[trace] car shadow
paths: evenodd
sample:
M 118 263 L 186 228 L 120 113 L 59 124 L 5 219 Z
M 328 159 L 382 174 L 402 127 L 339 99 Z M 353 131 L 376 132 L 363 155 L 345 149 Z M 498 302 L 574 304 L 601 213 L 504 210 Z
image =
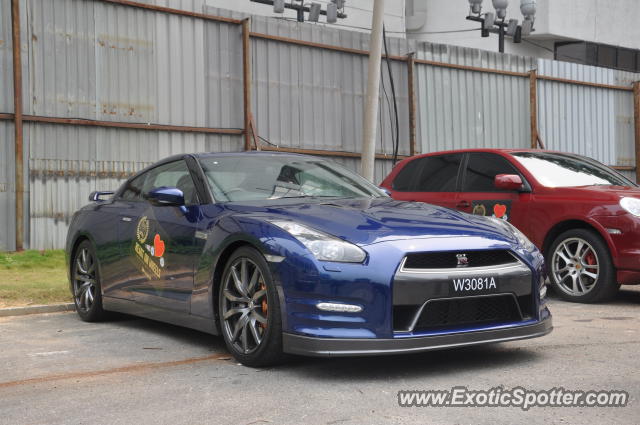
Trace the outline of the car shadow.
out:
M 329 358 L 314 358 L 296 357 L 278 368 L 310 379 L 336 381 L 365 381 L 369 380 L 413 378 L 434 378 L 453 374 L 478 373 L 484 371 L 492 371 L 520 364 L 522 365 L 537 361 L 544 354 L 524 348 L 513 348 L 498 344 L 434 351 L 417 354 L 365 357 Z
M 622 286 L 613 300 L 596 304 L 603 306 L 609 305 L 622 306 L 635 306 L 640 305 L 640 285 L 634 286 L 626 285 L 628 286 Z M 578 306 L 583 305 L 587 305 L 589 304 L 572 303 L 564 300 L 559 296 L 555 292 L 550 286 L 549 288 L 548 295 L 548 299 L 553 302 L 556 309 L 559 304 L 565 304 Z
M 501 344 L 479 346 L 435 351 L 415 354 L 366 357 L 323 358 L 289 356 L 283 364 L 275 367 L 256 370 L 270 370 L 299 375 L 311 379 L 339 381 L 345 379 L 357 380 L 401 378 L 405 376 L 435 377 L 452 373 L 476 372 L 500 368 L 537 361 L 541 353 L 523 348 L 506 346 Z M 221 336 L 216 336 L 169 324 L 122 314 L 113 315 L 112 322 L 131 330 L 154 334 L 180 344 L 204 349 L 221 354 L 229 353 Z
M 225 353 L 227 350 L 222 337 L 212 335 L 199 331 L 167 323 L 120 313 L 110 313 L 109 322 L 120 327 L 141 332 L 154 334 L 161 337 L 170 339 L 174 342 L 195 347 L 204 348 L 210 351 Z

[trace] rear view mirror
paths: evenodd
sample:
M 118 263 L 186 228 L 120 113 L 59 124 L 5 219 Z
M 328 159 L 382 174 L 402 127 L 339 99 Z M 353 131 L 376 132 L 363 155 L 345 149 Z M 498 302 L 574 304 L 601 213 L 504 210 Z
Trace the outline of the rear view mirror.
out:
M 185 202 L 183 193 L 180 189 L 173 187 L 160 187 L 150 191 L 146 196 L 149 201 L 156 205 L 161 206 L 184 206 Z
M 523 181 L 519 175 L 511 174 L 500 174 L 495 177 L 494 184 L 495 187 L 500 190 L 511 191 L 518 191 L 522 189 L 523 185 Z

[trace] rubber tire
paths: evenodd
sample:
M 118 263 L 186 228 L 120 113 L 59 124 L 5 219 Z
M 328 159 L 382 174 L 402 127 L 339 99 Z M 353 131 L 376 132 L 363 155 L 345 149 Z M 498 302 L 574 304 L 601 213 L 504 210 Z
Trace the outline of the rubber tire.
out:
M 98 261 L 95 250 L 92 244 L 89 240 L 85 240 L 79 244 L 74 253 L 73 259 L 71 263 L 71 280 L 71 291 L 78 316 L 85 322 L 98 322 L 106 319 L 107 315 L 103 308 L 102 299 L 102 290 L 101 286 Z M 75 265 L 79 254 L 86 247 L 96 262 L 95 270 L 96 292 L 92 306 L 87 312 L 81 312 L 77 305 L 74 292 L 73 294 L 73 281 L 75 273 Z
M 279 298 L 275 283 L 266 260 L 262 254 L 254 248 L 246 246 L 238 249 L 234 252 L 226 263 L 218 295 L 218 310 L 221 332 L 229 352 L 241 363 L 246 366 L 257 368 L 272 366 L 282 363 L 286 357 L 283 352 L 282 333 L 282 322 Z M 265 281 L 267 289 L 267 300 L 269 308 L 267 314 L 268 325 L 266 333 L 260 347 L 253 353 L 245 354 L 237 351 L 230 342 L 223 327 L 222 309 L 224 284 L 230 272 L 231 265 L 236 260 L 243 257 L 248 258 L 259 267 Z
M 608 247 L 601 237 L 596 232 L 586 229 L 573 229 L 564 232 L 556 238 L 549 248 L 546 257 L 551 285 L 555 293 L 561 298 L 569 302 L 582 303 L 593 303 L 609 301 L 615 297 L 620 286 L 616 280 L 616 273 Z M 600 261 L 600 275 L 593 289 L 585 295 L 579 296 L 570 295 L 563 291 L 555 281 L 552 270 L 552 258 L 556 248 L 565 240 L 576 237 L 583 239 L 589 243 L 594 249 Z

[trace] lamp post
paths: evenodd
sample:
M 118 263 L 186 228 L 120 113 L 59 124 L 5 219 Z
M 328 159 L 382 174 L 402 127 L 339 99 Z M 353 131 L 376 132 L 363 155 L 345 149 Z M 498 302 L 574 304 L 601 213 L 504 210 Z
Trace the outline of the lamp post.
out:
M 320 14 L 327 16 L 327 23 L 336 23 L 338 18 L 343 19 L 348 17 L 344 12 L 345 0 L 331 0 L 326 6 L 326 10 L 323 10 L 321 4 L 317 2 L 305 3 L 304 0 L 291 0 L 288 2 L 284 0 L 249 0 L 252 2 L 273 6 L 274 13 L 284 13 L 285 9 L 291 9 L 297 11 L 297 22 L 305 22 L 305 13 L 308 13 L 307 21 L 312 22 L 318 22 Z
M 521 0 L 520 8 L 523 15 L 524 19 L 520 26 L 518 19 L 506 19 L 509 0 L 492 0 L 493 7 L 495 12 L 482 13 L 482 6 L 483 0 L 469 0 L 470 12 L 466 19 L 472 21 L 481 23 L 481 37 L 489 37 L 490 33 L 498 34 L 499 44 L 499 52 L 504 53 L 506 36 L 512 37 L 514 43 L 521 43 L 523 36 L 527 36 L 534 31 L 534 25 L 536 10 L 536 0 Z

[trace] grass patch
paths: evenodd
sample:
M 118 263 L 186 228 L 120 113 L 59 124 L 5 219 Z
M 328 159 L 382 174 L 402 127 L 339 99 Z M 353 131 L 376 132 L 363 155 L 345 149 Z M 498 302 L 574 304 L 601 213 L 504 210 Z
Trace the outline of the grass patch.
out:
M 18 253 L 0 253 L 0 308 L 4 307 L 49 304 L 67 302 L 73 302 L 69 291 L 65 265 L 64 250 L 35 251 L 31 250 Z

